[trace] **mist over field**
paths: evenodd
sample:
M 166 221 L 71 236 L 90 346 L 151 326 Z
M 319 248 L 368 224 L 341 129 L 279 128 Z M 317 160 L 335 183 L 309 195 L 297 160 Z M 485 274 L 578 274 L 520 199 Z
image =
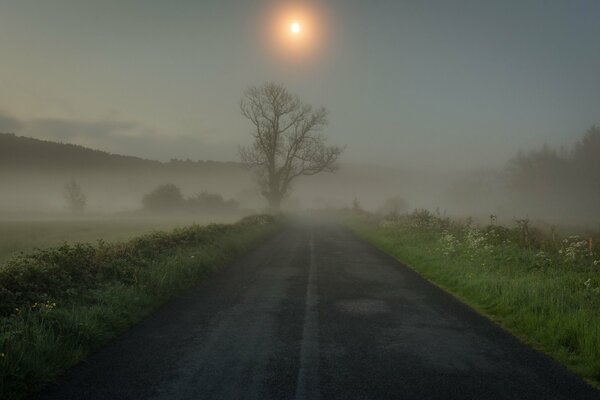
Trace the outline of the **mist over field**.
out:
M 492 1 L 470 0 L 213 0 L 191 1 L 108 0 L 0 0 L 0 399 L 235 399 L 585 399 L 600 398 L 600 155 L 600 0 Z
M 514 218 L 529 218 L 547 223 L 595 227 L 600 223 L 599 131 L 594 124 L 600 123 L 598 27 L 593 16 L 600 13 L 596 4 L 550 2 L 543 8 L 517 2 L 489 5 L 468 1 L 457 7 L 441 2 L 434 8 L 415 2 L 378 2 L 377 6 L 358 1 L 308 2 L 276 2 L 185 4 L 171 8 L 159 4 L 107 1 L 93 11 L 78 2 L 60 0 L 54 4 L 5 2 L 0 7 L 0 49 L 3 55 L 0 86 L 0 181 L 0 219 L 51 217 L 145 217 L 174 214 L 213 218 L 242 216 L 272 208 L 275 194 L 257 184 L 256 171 L 246 168 L 257 160 L 240 158 L 240 150 L 252 147 L 254 127 L 251 115 L 239 111 L 248 88 L 274 81 L 316 111 L 325 106 L 314 131 L 323 134 L 323 148 L 339 150 L 318 175 L 305 170 L 276 193 L 283 209 L 290 211 L 359 207 L 384 213 L 394 201 L 401 212 L 424 208 L 444 214 L 486 221 L 493 214 L 502 223 L 511 224 Z M 176 187 L 170 206 L 148 207 L 143 199 L 165 184 Z M 73 182 L 86 200 L 78 213 L 65 195 L 65 187 Z
M 600 152 L 600 129 L 591 127 L 568 149 L 551 149 L 546 145 L 516 154 L 500 168 L 476 167 L 460 171 L 423 170 L 367 164 L 341 162 L 339 170 L 334 173 L 302 178 L 294 184 L 293 190 L 283 203 L 283 208 L 289 211 L 346 208 L 352 207 L 354 200 L 367 210 L 380 211 L 388 199 L 396 197 L 405 200 L 401 213 L 422 207 L 460 217 L 474 217 L 484 221 L 492 214 L 498 216 L 501 222 L 510 224 L 514 218 L 530 217 L 551 224 L 579 225 L 594 228 L 600 221 L 600 182 L 598 161 Z M 14 219 L 58 216 L 67 217 L 74 216 L 65 197 L 65 186 L 73 180 L 80 185 L 86 198 L 85 211 L 76 217 L 133 217 L 147 217 L 166 214 L 218 218 L 230 214 L 234 216 L 264 211 L 268 206 L 255 184 L 254 175 L 238 162 L 175 160 L 165 162 L 113 155 L 80 147 L 35 140 L 3 133 L 0 137 L 0 216 L 4 219 Z M 180 189 L 182 197 L 192 197 L 202 193 L 212 193 L 236 204 L 233 208 L 194 210 L 173 204 L 170 210 L 144 209 L 143 198 L 158 187 L 171 183 Z
M 418 208 L 425 208 L 456 216 L 486 219 L 493 214 L 509 225 L 513 218 L 529 217 L 553 224 L 567 224 L 593 227 L 600 222 L 600 182 L 598 161 L 600 152 L 600 134 L 598 128 L 592 128 L 569 149 L 556 150 L 545 146 L 526 152 L 518 153 L 501 168 L 474 167 L 464 171 L 420 171 L 416 169 L 386 167 L 374 164 L 341 163 L 338 172 L 300 179 L 283 204 L 284 209 L 294 211 L 351 207 L 355 199 L 366 209 L 378 212 L 389 198 L 399 197 L 405 200 L 403 212 Z M 65 197 L 65 185 L 74 180 L 81 186 L 87 201 L 84 214 L 89 216 L 136 215 L 147 217 L 160 212 L 156 210 L 144 210 L 143 198 L 161 185 L 172 184 L 180 189 L 183 197 L 190 197 L 205 192 L 221 195 L 223 199 L 236 202 L 238 206 L 227 210 L 199 210 L 187 212 L 176 205 L 172 211 L 188 215 L 203 214 L 223 215 L 230 213 L 237 215 L 263 211 L 267 206 L 254 182 L 253 174 L 237 162 L 224 162 L 172 160 L 166 163 L 130 157 L 119 157 L 78 147 L 39 141 L 3 134 L 0 138 L 0 173 L 2 189 L 0 196 L 0 215 L 6 219 L 28 218 L 57 215 L 65 217 L 72 215 Z

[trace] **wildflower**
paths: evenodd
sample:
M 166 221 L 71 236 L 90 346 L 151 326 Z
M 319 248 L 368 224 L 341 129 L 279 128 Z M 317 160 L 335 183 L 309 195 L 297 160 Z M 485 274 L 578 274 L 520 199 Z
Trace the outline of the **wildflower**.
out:
M 47 301 L 44 303 L 37 303 L 37 302 L 32 305 L 31 306 L 32 309 L 37 309 L 45 311 L 48 311 L 53 309 L 56 308 L 57 304 L 55 302 Z
M 458 245 L 458 241 L 456 237 L 449 232 L 445 230 L 444 232 L 443 230 L 440 240 L 442 246 L 441 250 L 445 256 L 446 254 L 447 256 L 456 252 L 456 246 Z
M 392 227 L 394 226 L 394 222 L 389 220 L 383 220 L 379 223 L 379 227 L 384 228 Z
M 559 250 L 559 254 L 564 257 L 565 260 L 569 262 L 574 263 L 581 260 L 591 256 L 587 240 L 585 240 L 578 236 L 574 235 L 562 240 L 563 249 Z
M 547 267 L 552 265 L 552 260 L 549 255 L 545 252 L 544 251 L 540 251 L 535 254 L 535 265 L 539 267 Z

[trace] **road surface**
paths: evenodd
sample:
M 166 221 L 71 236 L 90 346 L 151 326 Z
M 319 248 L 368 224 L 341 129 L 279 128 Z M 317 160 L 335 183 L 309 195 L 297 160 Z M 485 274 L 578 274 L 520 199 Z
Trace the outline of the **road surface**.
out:
M 54 384 L 35 397 L 41 399 L 171 399 L 558 399 L 599 399 L 599 392 L 545 356 L 529 348 L 488 320 L 420 277 L 414 272 L 336 224 L 305 221 L 291 225 L 246 256 L 216 273 L 166 305 L 82 363 L 68 371 Z

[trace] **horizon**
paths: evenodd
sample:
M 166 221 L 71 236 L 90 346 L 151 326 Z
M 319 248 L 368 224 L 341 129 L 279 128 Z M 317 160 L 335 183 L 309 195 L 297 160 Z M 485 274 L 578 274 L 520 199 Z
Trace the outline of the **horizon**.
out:
M 249 143 L 249 126 L 239 112 L 238 102 L 247 87 L 272 80 L 283 84 L 310 104 L 325 106 L 330 112 L 330 125 L 324 129 L 331 142 L 348 146 L 342 161 L 431 171 L 500 168 L 519 151 L 537 150 L 545 143 L 553 148 L 570 147 L 589 127 L 600 122 L 600 82 L 595 76 L 600 64 L 600 25 L 592 23 L 600 11 L 599 2 L 546 2 L 543 7 L 514 1 L 491 5 L 468 1 L 452 6 L 443 3 L 351 2 L 285 2 L 263 1 L 248 3 L 223 2 L 183 3 L 173 6 L 151 3 L 107 1 L 93 7 L 77 2 L 65 0 L 54 2 L 6 2 L 0 5 L 0 49 L 4 55 L 0 73 L 11 78 L 0 81 L 0 131 L 10 131 L 19 135 L 77 144 L 97 149 L 163 161 L 173 158 L 238 160 L 237 147 Z M 301 53 L 286 52 L 272 38 L 279 12 L 299 7 L 311 22 L 305 29 L 319 37 L 312 42 L 320 44 Z
M 600 193 L 600 1 L 362 0 L 94 0 L 0 0 L 0 395 L 0 399 L 240 399 L 391 399 L 470 398 L 591 399 L 600 393 Z
M 38 138 L 31 136 L 26 136 L 11 132 L 0 132 L 0 135 L 10 135 L 18 138 L 38 140 L 44 142 L 80 147 L 86 150 L 96 151 L 104 153 L 110 156 L 129 157 L 139 159 L 145 161 L 158 162 L 163 164 L 167 164 L 171 162 L 190 162 L 197 163 L 206 162 L 244 164 L 239 160 L 220 160 L 208 159 L 174 158 L 162 160 L 153 158 L 148 158 L 125 153 L 114 152 L 91 147 L 73 142 L 52 140 L 51 138 Z M 423 169 L 412 168 L 395 165 L 389 165 L 367 161 L 363 161 L 347 162 L 343 160 L 339 161 L 340 167 L 348 166 L 372 168 L 378 168 L 390 170 L 407 171 L 417 173 L 438 174 L 453 174 L 468 173 L 480 171 L 498 171 L 506 166 L 500 166 L 500 168 L 489 167 L 489 168 L 482 167 L 477 169 L 469 168 L 441 171 L 430 171 Z

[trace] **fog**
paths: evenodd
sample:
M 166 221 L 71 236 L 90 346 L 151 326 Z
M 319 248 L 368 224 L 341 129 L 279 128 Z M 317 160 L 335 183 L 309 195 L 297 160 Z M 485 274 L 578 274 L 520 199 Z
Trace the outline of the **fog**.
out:
M 267 204 L 256 184 L 254 174 L 239 163 L 176 161 L 165 163 L 99 153 L 99 159 L 93 162 L 86 148 L 39 141 L 12 135 L 0 135 L 3 151 L 0 166 L 0 216 L 4 219 L 63 217 L 147 217 L 152 216 L 213 218 L 239 216 L 266 211 Z M 282 205 L 286 211 L 350 208 L 355 200 L 366 210 L 378 212 L 388 198 L 398 197 L 404 200 L 406 213 L 416 208 L 425 208 L 458 217 L 473 217 L 485 221 L 492 213 L 503 223 L 510 224 L 514 218 L 529 218 L 550 224 L 564 224 L 596 227 L 600 220 L 600 128 L 592 127 L 567 149 L 557 150 L 541 145 L 538 149 L 517 153 L 499 169 L 478 168 L 462 171 L 422 171 L 365 164 L 341 162 L 337 171 L 297 179 Z M 159 187 L 170 184 L 180 191 L 180 197 L 160 208 L 148 209 L 143 200 Z M 76 181 L 86 199 L 85 208 L 79 213 L 74 213 L 65 194 L 66 185 Z M 187 207 L 185 202 L 203 193 L 221 196 L 216 205 Z M 46 159 L 28 157 L 41 153 L 47 154 Z M 27 140 L 27 145 L 18 150 L 16 144 Z
M 467 0 L 451 6 L 446 2 L 346 1 L 306 2 L 191 2 L 171 6 L 135 1 L 107 1 L 94 7 L 78 2 L 59 0 L 50 5 L 46 2 L 5 2 L 0 5 L 0 131 L 0 214 L 0 219 L 73 218 L 176 218 L 186 221 L 229 220 L 268 209 L 269 203 L 257 185 L 256 174 L 240 163 L 239 148 L 252 146 L 252 123 L 240 113 L 240 101 L 248 87 L 274 81 L 316 109 L 322 105 L 328 110 L 327 121 L 320 130 L 328 144 L 342 148 L 336 171 L 295 178 L 281 205 L 287 211 L 360 207 L 373 212 L 385 212 L 384 204 L 393 198 L 402 200 L 402 213 L 421 207 L 461 218 L 472 217 L 485 222 L 494 214 L 501 223 L 511 224 L 514 218 L 529 218 L 541 224 L 575 225 L 596 228 L 600 222 L 600 116 L 600 26 L 596 22 L 600 6 L 593 2 L 546 2 L 544 6 L 513 1 L 492 5 Z M 65 190 L 74 181 L 85 199 L 85 205 L 76 211 Z M 164 207 L 143 201 L 162 187 L 172 188 Z M 293 36 L 287 26 L 296 18 L 303 28 Z

